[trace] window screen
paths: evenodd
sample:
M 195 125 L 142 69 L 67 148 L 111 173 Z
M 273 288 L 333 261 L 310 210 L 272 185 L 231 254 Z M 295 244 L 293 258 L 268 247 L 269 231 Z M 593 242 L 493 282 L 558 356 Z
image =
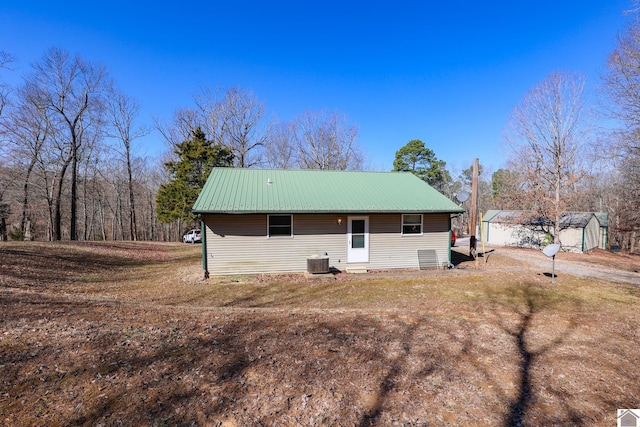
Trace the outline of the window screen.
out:
M 402 234 L 422 234 L 422 214 L 404 214 L 402 217 Z
M 268 233 L 269 237 L 276 236 L 292 236 L 292 215 L 268 215 Z

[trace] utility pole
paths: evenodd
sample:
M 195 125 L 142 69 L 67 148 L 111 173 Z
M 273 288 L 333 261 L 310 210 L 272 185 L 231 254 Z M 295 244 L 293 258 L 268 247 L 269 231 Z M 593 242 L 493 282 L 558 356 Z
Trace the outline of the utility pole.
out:
M 478 179 L 479 159 L 475 157 L 473 165 L 472 187 L 471 196 L 470 225 L 470 256 L 474 259 L 476 259 L 477 251 L 477 244 L 476 233 L 478 209 Z

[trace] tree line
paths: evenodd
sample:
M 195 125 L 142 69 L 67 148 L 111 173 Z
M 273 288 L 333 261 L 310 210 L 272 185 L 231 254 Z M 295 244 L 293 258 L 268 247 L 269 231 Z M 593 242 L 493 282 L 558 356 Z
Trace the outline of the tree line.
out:
M 357 143 L 357 127 L 341 112 L 305 111 L 290 122 L 280 122 L 268 117 L 263 103 L 249 91 L 238 87 L 221 90 L 202 89 L 194 98 L 192 107 L 178 108 L 169 124 L 155 120 L 154 126 L 170 148 L 162 161 L 137 156 L 135 148 L 138 141 L 153 129 L 141 123 L 139 102 L 120 90 L 104 65 L 89 62 L 62 49 L 50 48 L 24 75 L 22 84 L 12 87 L 0 82 L 0 238 L 54 240 L 178 240 L 184 229 L 195 225 L 195 219 L 190 214 L 190 209 L 212 166 L 331 169 L 363 169 L 365 156 Z M 0 52 L 0 71 L 9 73 L 15 60 L 8 52 Z
M 82 240 L 177 240 L 185 230 L 197 224 L 189 210 L 213 166 L 357 170 L 365 169 L 365 153 L 357 143 L 358 127 L 340 112 L 304 111 L 288 123 L 271 118 L 262 102 L 250 91 L 236 86 L 225 90 L 202 88 L 193 98 L 193 105 L 176 109 L 169 122 L 154 121 L 152 128 L 141 123 L 139 102 L 123 93 L 103 65 L 91 63 L 62 49 L 52 48 L 30 67 L 19 86 L 9 88 L 0 77 L 0 230 L 1 239 Z M 509 162 L 498 171 L 483 171 L 481 165 L 479 210 L 498 208 L 523 210 L 553 226 L 559 224 L 562 213 L 570 211 L 601 211 L 609 213 L 610 242 L 635 251 L 640 219 L 640 22 L 634 20 L 620 35 L 601 78 L 599 104 L 587 96 L 585 77 L 578 72 L 554 72 L 532 88 L 517 104 L 504 128 L 505 150 L 509 151 Z M 472 179 L 470 167 L 455 176 L 424 142 L 416 138 L 398 149 L 392 168 L 398 171 L 410 171 L 452 199 L 461 191 L 468 191 Z M 170 148 L 161 161 L 136 155 L 136 143 L 154 128 Z M 13 57 L 0 51 L 0 73 L 12 72 Z M 604 118 L 615 125 L 608 129 L 598 126 Z
M 554 72 L 528 91 L 513 110 L 504 129 L 503 139 L 508 158 L 507 165 L 486 177 L 480 164 L 479 199 L 480 213 L 490 209 L 510 209 L 524 212 L 519 221 L 534 223 L 558 242 L 562 214 L 573 211 L 608 213 L 609 242 L 631 252 L 637 251 L 640 225 L 640 21 L 636 19 L 618 37 L 616 48 L 609 56 L 600 86 L 597 104 L 586 95 L 586 78 L 579 72 Z M 471 166 L 453 179 L 442 160 L 420 140 L 412 140 L 397 152 L 393 169 L 411 171 L 454 200 L 458 192 L 471 190 Z M 608 129 L 597 124 L 603 122 L 614 123 Z M 464 221 L 457 226 L 464 228 Z

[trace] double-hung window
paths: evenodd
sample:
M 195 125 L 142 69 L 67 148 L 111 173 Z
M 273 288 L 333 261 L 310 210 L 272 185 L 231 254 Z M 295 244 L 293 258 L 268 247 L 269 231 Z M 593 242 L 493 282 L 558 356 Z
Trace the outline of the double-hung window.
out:
M 402 214 L 402 235 L 418 235 L 422 234 L 422 214 Z
M 292 237 L 292 215 L 268 215 L 268 237 L 283 236 Z

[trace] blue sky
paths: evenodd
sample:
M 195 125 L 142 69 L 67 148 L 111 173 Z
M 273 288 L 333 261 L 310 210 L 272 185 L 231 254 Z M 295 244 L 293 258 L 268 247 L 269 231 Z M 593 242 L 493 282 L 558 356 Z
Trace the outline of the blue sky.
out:
M 622 13 L 633 6 L 631 0 L 559 0 L 472 2 L 376 1 L 212 1 L 172 2 L 120 1 L 100 2 L 4 0 L 0 6 L 0 49 L 17 56 L 14 72 L 2 74 L 5 81 L 14 82 L 52 45 L 105 65 L 124 91 L 142 102 L 141 121 L 152 126 L 154 117 L 168 121 L 175 109 L 189 105 L 200 86 L 227 88 L 236 85 L 253 91 L 273 116 L 288 121 L 307 109 L 345 112 L 360 129 L 358 141 L 366 153 L 371 170 L 391 170 L 395 152 L 411 139 L 420 139 L 455 171 L 468 167 L 476 156 L 490 171 L 501 167 L 505 160 L 501 134 L 512 109 L 529 89 L 555 71 L 577 71 L 586 74 L 590 90 L 595 92 L 607 58 L 629 18 Z M 140 153 L 155 156 L 167 149 L 158 133 L 153 133 L 140 142 Z

